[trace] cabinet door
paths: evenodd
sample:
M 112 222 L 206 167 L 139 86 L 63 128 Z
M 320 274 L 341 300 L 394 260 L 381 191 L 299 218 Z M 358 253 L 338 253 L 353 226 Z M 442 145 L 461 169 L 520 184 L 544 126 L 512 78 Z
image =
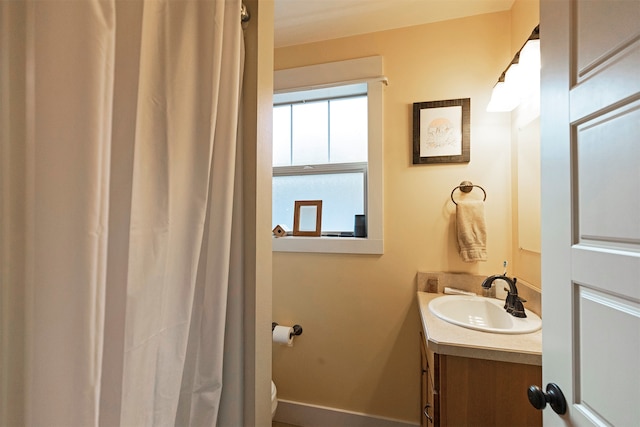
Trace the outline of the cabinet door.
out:
M 433 366 L 429 363 L 429 359 L 433 360 L 433 353 L 431 353 L 427 350 L 424 335 L 420 332 L 421 366 L 421 427 L 434 427 L 434 415 L 435 411 L 434 400 L 434 395 Z
M 440 355 L 432 352 L 428 348 L 426 352 L 429 368 L 429 394 L 431 401 L 431 406 L 432 410 L 431 414 L 432 418 L 432 425 L 435 427 L 439 427 L 441 423 L 440 422 L 441 405 L 440 398 L 441 393 L 440 392 L 441 388 L 440 383 L 441 374 L 439 364 L 440 366 Z
M 442 425 L 455 426 L 473 425 L 479 427 L 512 427 L 517 426 L 538 427 L 542 426 L 542 414 L 529 404 L 526 391 L 529 384 L 534 384 L 541 379 L 541 366 L 536 366 L 436 354 L 438 364 L 437 368 L 440 372 L 441 413 Z

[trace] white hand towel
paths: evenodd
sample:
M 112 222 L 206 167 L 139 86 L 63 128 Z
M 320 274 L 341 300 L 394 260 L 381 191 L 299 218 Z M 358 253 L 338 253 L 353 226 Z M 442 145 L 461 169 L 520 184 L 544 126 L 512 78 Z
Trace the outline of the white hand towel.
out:
M 465 262 L 486 261 L 486 226 L 483 201 L 457 201 L 456 214 L 457 237 L 460 249 L 460 255 Z

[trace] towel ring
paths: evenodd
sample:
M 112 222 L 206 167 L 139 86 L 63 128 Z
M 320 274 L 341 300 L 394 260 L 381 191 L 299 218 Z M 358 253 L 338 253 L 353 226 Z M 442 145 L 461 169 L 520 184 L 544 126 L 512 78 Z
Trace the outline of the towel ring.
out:
M 462 192 L 467 193 L 471 192 L 474 186 L 475 187 L 480 188 L 484 194 L 483 201 L 486 201 L 486 192 L 483 187 L 473 184 L 469 181 L 462 181 L 458 186 L 454 187 L 454 188 L 451 193 L 451 199 L 454 204 L 457 205 L 457 202 L 454 200 L 453 195 L 456 189 L 458 189 Z

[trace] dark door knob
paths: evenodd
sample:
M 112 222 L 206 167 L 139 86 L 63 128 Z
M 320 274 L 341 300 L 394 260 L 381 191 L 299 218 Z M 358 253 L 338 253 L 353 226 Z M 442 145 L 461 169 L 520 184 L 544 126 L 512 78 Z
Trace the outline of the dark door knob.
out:
M 549 383 L 546 387 L 546 393 L 539 387 L 535 385 L 530 386 L 528 390 L 528 398 L 533 407 L 539 410 L 545 409 L 547 403 L 549 403 L 554 412 L 561 415 L 566 413 L 567 406 L 566 404 L 566 400 L 560 388 L 555 383 Z

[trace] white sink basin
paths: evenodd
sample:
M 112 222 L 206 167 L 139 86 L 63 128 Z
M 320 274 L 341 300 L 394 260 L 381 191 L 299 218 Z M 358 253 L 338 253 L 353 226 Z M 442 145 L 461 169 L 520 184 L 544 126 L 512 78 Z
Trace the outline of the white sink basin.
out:
M 517 318 L 506 312 L 504 308 L 504 301 L 492 298 L 473 296 L 446 295 L 432 300 L 429 304 L 429 310 L 436 316 L 443 320 L 456 325 L 472 329 L 495 333 L 508 334 L 522 334 L 529 333 L 539 330 L 542 324 L 540 317 L 525 308 L 526 318 Z

